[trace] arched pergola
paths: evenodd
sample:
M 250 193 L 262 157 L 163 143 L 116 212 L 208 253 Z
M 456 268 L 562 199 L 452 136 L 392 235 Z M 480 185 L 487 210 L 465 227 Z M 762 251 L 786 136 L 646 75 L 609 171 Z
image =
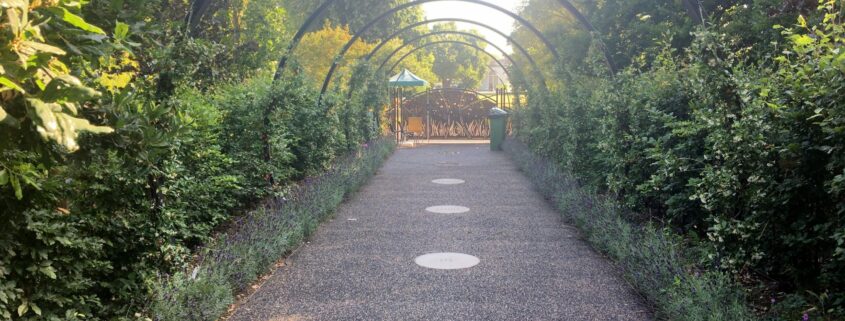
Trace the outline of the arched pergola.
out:
M 336 57 L 330 69 L 330 74 L 334 71 L 345 54 L 357 40 L 377 23 L 397 12 L 404 9 L 432 2 L 450 1 L 471 3 L 490 8 L 498 11 L 511 17 L 527 28 L 538 37 L 549 49 L 556 60 L 560 62 L 560 56 L 555 47 L 534 25 L 517 14 L 501 7 L 482 0 L 418 0 L 399 5 L 383 13 L 365 25 L 361 30 L 357 31 L 353 38 Z M 282 78 L 289 58 L 298 46 L 305 34 L 313 25 L 316 21 L 322 17 L 330 6 L 338 1 L 351 1 L 349 0 L 327 0 L 318 7 L 306 20 L 293 37 L 285 53 L 279 60 L 274 77 L 274 82 Z M 568 0 L 557 0 L 558 3 L 578 20 L 580 25 L 598 40 L 608 67 L 612 74 L 616 74 L 616 69 L 611 60 L 611 56 L 601 39 L 597 37 L 598 33 L 588 19 Z M 682 0 L 687 11 L 694 21 L 703 21 L 704 15 L 701 9 L 700 0 Z M 271 103 L 265 114 L 264 120 L 265 126 L 269 128 L 270 116 L 273 108 Z M 265 157 L 269 158 L 269 142 L 265 143 Z M 328 85 L 326 81 L 324 83 L 323 93 Z M 329 82 L 331 77 L 327 77 Z
M 468 42 L 464 42 L 456 40 L 439 40 L 427 43 L 426 43 L 411 50 L 397 60 L 388 70 L 388 74 L 391 74 L 401 62 L 412 54 L 424 48 L 444 44 L 454 44 L 467 46 L 480 51 L 487 55 L 502 68 L 503 68 L 510 78 L 512 75 L 506 66 L 496 56 L 477 45 Z M 393 56 L 389 56 L 381 63 L 379 70 L 385 66 Z M 514 59 L 510 56 L 505 56 L 512 64 L 515 63 Z
M 414 45 L 419 41 L 427 38 L 439 35 L 458 35 L 476 39 L 486 43 L 493 48 L 500 52 L 505 57 L 510 60 L 513 65 L 518 68 L 518 65 L 514 59 L 504 50 L 500 47 L 496 45 L 491 41 L 483 37 L 469 32 L 445 30 L 446 31 L 439 31 L 427 33 L 416 37 L 410 40 L 387 55 L 386 59 L 380 64 L 377 70 L 381 70 L 388 61 L 403 49 L 409 46 Z M 530 55 L 526 55 L 527 59 L 537 73 L 543 84 L 546 84 L 545 78 L 535 60 Z M 413 53 L 419 48 L 412 50 Z

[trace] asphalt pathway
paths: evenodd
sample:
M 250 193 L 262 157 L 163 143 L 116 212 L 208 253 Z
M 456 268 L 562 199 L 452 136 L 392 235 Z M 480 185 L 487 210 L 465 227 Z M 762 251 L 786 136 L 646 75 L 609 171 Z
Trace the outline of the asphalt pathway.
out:
M 654 317 L 610 263 L 589 247 L 573 227 L 567 226 L 504 154 L 489 151 L 486 145 L 432 145 L 398 150 L 371 181 L 339 209 L 334 219 L 322 225 L 311 241 L 291 256 L 258 291 L 244 301 L 230 320 L 619 320 L 650 320 Z M 415 264 L 415 257 L 436 252 L 464 253 L 477 257 L 481 262 L 468 269 L 444 270 L 426 268 Z M 427 213 L 426 208 L 439 205 L 455 205 L 469 208 L 468 212 L 456 214 Z M 461 179 L 466 183 L 455 185 L 437 185 L 431 181 L 444 178 Z

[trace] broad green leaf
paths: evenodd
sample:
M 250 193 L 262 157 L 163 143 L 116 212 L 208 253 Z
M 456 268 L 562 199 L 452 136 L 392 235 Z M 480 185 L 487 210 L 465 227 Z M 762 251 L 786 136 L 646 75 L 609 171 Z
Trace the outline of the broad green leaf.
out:
M 36 128 L 40 135 L 46 140 L 51 139 L 54 133 L 59 130 L 58 122 L 53 111 L 55 105 L 61 108 L 58 104 L 50 104 L 38 99 L 27 99 L 28 105 L 28 114 L 35 123 L 37 128 Z
M 41 52 L 51 53 L 57 55 L 65 55 L 66 53 L 65 51 L 57 47 L 37 42 L 29 41 L 22 41 L 20 45 L 21 48 L 33 50 L 37 52 L 29 53 L 27 54 L 32 55 L 38 52 Z
M 9 175 L 7 170 L 5 169 L 1 170 L 0 171 L 0 186 L 4 186 L 8 184 L 9 182 Z M 0 297 L 0 300 L 2 300 L 2 297 Z M 0 292 L 1 295 L 3 293 L 1 292 Z
M 115 25 L 114 38 L 117 40 L 124 40 L 128 36 L 129 30 L 129 25 L 121 22 L 117 22 L 116 27 Z
M 25 90 L 20 86 L 10 79 L 4 76 L 0 76 L 0 85 L 4 86 L 10 89 L 15 90 L 21 93 L 25 93 Z M 5 91 L 2 89 L 0 89 L 0 92 Z
M 57 277 L 56 273 L 55 275 L 55 270 L 53 267 L 49 266 L 45 267 L 43 267 L 39 268 L 39 271 L 52 279 L 56 279 Z
M 41 311 L 40 307 L 39 307 L 33 303 L 30 303 L 29 305 L 32 310 L 35 314 L 40 316 L 42 315 L 42 311 Z
M 18 10 L 14 8 L 9 8 L 5 11 L 8 17 L 8 21 L 13 35 L 19 36 L 21 32 L 21 25 L 25 23 L 21 20 L 21 16 L 18 14 Z
M 807 26 L 807 22 L 803 15 L 799 15 L 798 20 L 800 26 L 804 28 L 808 27 Z
M 17 311 L 19 316 L 23 316 L 25 313 L 29 311 L 29 307 L 27 302 L 25 301 L 20 305 L 18 306 Z
M 17 199 L 20 200 L 23 198 L 22 189 L 19 181 L 16 175 L 9 175 L 9 179 L 14 192 Z
M 65 8 L 61 7 L 51 7 L 46 9 L 64 21 L 80 29 L 90 32 L 98 34 L 106 34 L 101 28 L 90 24 L 86 22 L 83 18 L 72 13 Z
M 801 46 L 807 46 L 814 43 L 814 40 L 810 37 L 806 35 L 796 35 L 791 37 L 791 39 L 796 45 Z
M 845 52 L 843 52 L 836 58 L 835 59 L 835 66 L 841 71 L 845 73 Z
M 49 84 L 45 87 L 44 92 L 41 98 L 47 102 L 79 102 L 100 96 L 99 92 L 91 88 L 84 86 L 77 78 L 70 75 L 61 75 L 51 80 Z
M 79 132 L 86 132 L 98 134 L 109 133 L 113 132 L 113 129 L 109 127 L 92 125 L 88 120 L 76 117 L 62 112 L 63 106 L 57 103 L 48 103 L 38 99 L 27 99 L 28 105 L 28 113 L 30 117 L 36 125 L 36 130 L 39 134 L 45 140 L 53 141 L 62 146 L 69 151 L 73 152 L 79 149 L 77 142 Z

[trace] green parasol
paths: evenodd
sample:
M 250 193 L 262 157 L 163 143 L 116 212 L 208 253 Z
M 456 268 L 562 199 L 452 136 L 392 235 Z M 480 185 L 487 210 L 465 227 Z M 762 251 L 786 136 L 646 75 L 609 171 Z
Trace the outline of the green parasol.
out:
M 400 73 L 390 78 L 388 83 L 392 86 L 401 87 L 411 87 L 424 86 L 429 85 L 427 81 L 422 79 L 414 74 L 410 70 L 405 69 Z

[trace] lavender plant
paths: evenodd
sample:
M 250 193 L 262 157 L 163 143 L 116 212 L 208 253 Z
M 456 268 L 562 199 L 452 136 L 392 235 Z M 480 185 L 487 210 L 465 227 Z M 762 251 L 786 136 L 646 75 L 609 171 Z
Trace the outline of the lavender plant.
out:
M 696 265 L 688 254 L 690 249 L 686 248 L 681 237 L 670 231 L 649 224 L 639 225 L 626 219 L 623 209 L 617 202 L 580 185 L 572 176 L 549 160 L 534 153 L 528 146 L 517 140 L 507 140 L 504 146 L 505 150 L 548 200 L 555 204 L 565 219 L 579 227 L 593 246 L 611 258 L 624 272 L 625 277 L 652 303 L 659 317 L 671 320 L 704 321 L 735 320 L 755 320 L 746 306 L 743 296 L 724 273 Z
M 154 285 L 156 294 L 151 309 L 154 320 L 215 320 L 227 311 L 237 293 L 243 290 L 271 268 L 273 264 L 293 250 L 316 229 L 319 224 L 331 215 L 344 198 L 353 193 L 370 178 L 396 146 L 391 139 L 382 138 L 361 146 L 356 151 L 338 160 L 321 175 L 307 178 L 284 195 L 267 200 L 260 208 L 234 222 L 230 231 L 209 244 L 198 256 L 195 264 L 190 268 L 174 275 L 163 277 Z

